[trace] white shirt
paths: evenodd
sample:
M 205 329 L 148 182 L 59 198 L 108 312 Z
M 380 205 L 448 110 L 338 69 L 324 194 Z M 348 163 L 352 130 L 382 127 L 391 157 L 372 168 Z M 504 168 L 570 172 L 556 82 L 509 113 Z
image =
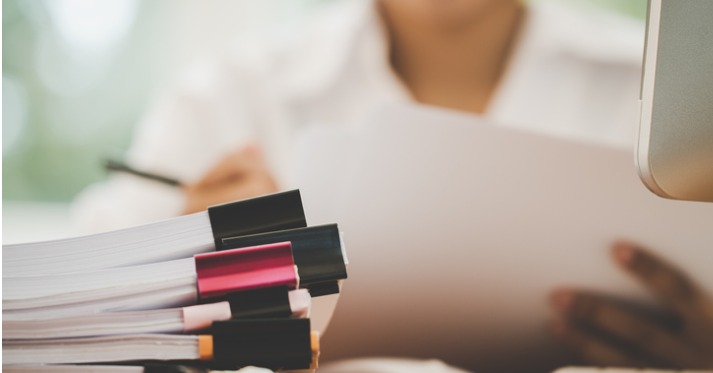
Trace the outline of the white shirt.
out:
M 200 66 L 180 85 L 163 97 L 139 124 L 127 161 L 137 168 L 174 177 L 188 183 L 196 181 L 225 154 L 248 142 L 260 145 L 274 174 L 281 185 L 287 185 L 294 140 L 302 128 L 315 124 L 360 127 L 375 107 L 391 102 L 409 102 L 410 95 L 393 73 L 389 64 L 386 38 L 373 2 L 361 0 L 338 0 L 319 13 L 295 43 L 254 54 L 216 60 L 208 66 Z M 492 122 L 551 135 L 617 146 L 633 146 L 638 115 L 637 107 L 644 34 L 643 23 L 597 10 L 579 11 L 548 3 L 537 3 L 529 8 L 526 21 L 509 64 L 484 116 Z M 80 195 L 75 206 L 79 224 L 89 231 L 101 231 L 145 223 L 178 215 L 184 208 L 184 197 L 179 190 L 129 175 L 115 175 L 106 182 L 92 186 Z

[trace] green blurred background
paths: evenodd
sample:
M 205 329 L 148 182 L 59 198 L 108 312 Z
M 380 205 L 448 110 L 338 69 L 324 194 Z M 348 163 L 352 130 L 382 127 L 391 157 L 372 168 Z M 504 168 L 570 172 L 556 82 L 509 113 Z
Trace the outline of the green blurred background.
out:
M 334 0 L 72 0 L 3 0 L 2 5 L 3 55 L 2 78 L 3 100 L 2 153 L 3 242 L 37 238 L 37 219 L 47 219 L 46 230 L 57 230 L 57 235 L 48 234 L 41 238 L 54 238 L 69 233 L 60 223 L 69 221 L 68 204 L 86 185 L 107 177 L 101 165 L 107 157 L 120 159 L 128 146 L 134 126 L 160 90 L 196 59 L 258 44 L 265 40 L 290 34 L 312 10 Z M 566 2 L 579 6 L 609 8 L 635 18 L 644 19 L 646 0 L 537 0 Z
M 106 157 L 120 158 L 129 143 L 133 127 L 165 81 L 196 57 L 251 42 L 299 18 L 320 1 L 251 1 L 121 0 L 4 0 L 3 5 L 3 200 L 67 202 L 71 200 L 83 187 L 106 176 L 101 166 Z

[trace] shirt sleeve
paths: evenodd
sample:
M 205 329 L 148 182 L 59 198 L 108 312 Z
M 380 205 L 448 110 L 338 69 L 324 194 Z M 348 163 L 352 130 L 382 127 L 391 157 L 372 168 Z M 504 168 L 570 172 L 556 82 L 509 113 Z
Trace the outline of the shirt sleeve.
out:
M 187 73 L 181 83 L 162 96 L 150 109 L 137 127 L 126 158 L 130 165 L 141 170 L 167 176 L 188 183 L 196 181 L 225 154 L 253 139 L 255 122 L 248 109 L 255 98 L 246 94 L 250 91 L 249 72 L 227 62 L 197 65 Z M 90 186 L 81 193 L 75 201 L 72 214 L 78 230 L 83 233 L 92 233 L 128 227 L 177 216 L 183 211 L 185 202 L 182 189 L 126 174 L 110 175 L 108 180 Z

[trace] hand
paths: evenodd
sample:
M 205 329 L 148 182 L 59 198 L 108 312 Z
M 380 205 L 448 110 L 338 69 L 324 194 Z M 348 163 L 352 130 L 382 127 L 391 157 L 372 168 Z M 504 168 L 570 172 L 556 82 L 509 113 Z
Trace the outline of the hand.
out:
M 552 297 L 552 303 L 560 319 L 554 330 L 556 336 L 582 356 L 588 363 L 607 366 L 654 367 L 682 369 L 713 368 L 713 300 L 679 270 L 645 250 L 628 243 L 616 243 L 612 251 L 613 257 L 623 270 L 631 274 L 653 293 L 671 313 L 672 318 L 667 321 L 648 317 L 606 297 L 585 291 L 565 290 L 556 291 Z
M 265 163 L 258 149 L 253 146 L 248 146 L 225 157 L 200 180 L 196 183 L 185 186 L 186 204 L 184 212 L 186 214 L 205 210 L 209 206 L 276 192 L 277 188 L 273 178 L 269 172 Z

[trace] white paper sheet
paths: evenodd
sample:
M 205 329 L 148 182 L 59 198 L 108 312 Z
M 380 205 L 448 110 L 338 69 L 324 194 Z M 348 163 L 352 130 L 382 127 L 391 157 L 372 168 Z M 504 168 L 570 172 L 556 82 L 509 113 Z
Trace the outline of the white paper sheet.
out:
M 343 229 L 350 259 L 349 277 L 323 345 L 324 359 L 359 356 L 412 356 L 436 358 L 480 372 L 497 371 L 547 371 L 564 361 L 565 355 L 548 334 L 549 294 L 552 289 L 568 284 L 651 302 L 641 287 L 615 267 L 609 257 L 608 245 L 622 237 L 650 246 L 685 269 L 708 289 L 713 291 L 713 204 L 672 201 L 653 196 L 637 178 L 632 152 L 560 140 L 512 130 L 462 114 L 429 108 L 400 106 L 383 109 L 361 134 L 336 134 L 334 130 L 315 130 L 299 145 L 300 183 L 310 223 L 337 221 Z

